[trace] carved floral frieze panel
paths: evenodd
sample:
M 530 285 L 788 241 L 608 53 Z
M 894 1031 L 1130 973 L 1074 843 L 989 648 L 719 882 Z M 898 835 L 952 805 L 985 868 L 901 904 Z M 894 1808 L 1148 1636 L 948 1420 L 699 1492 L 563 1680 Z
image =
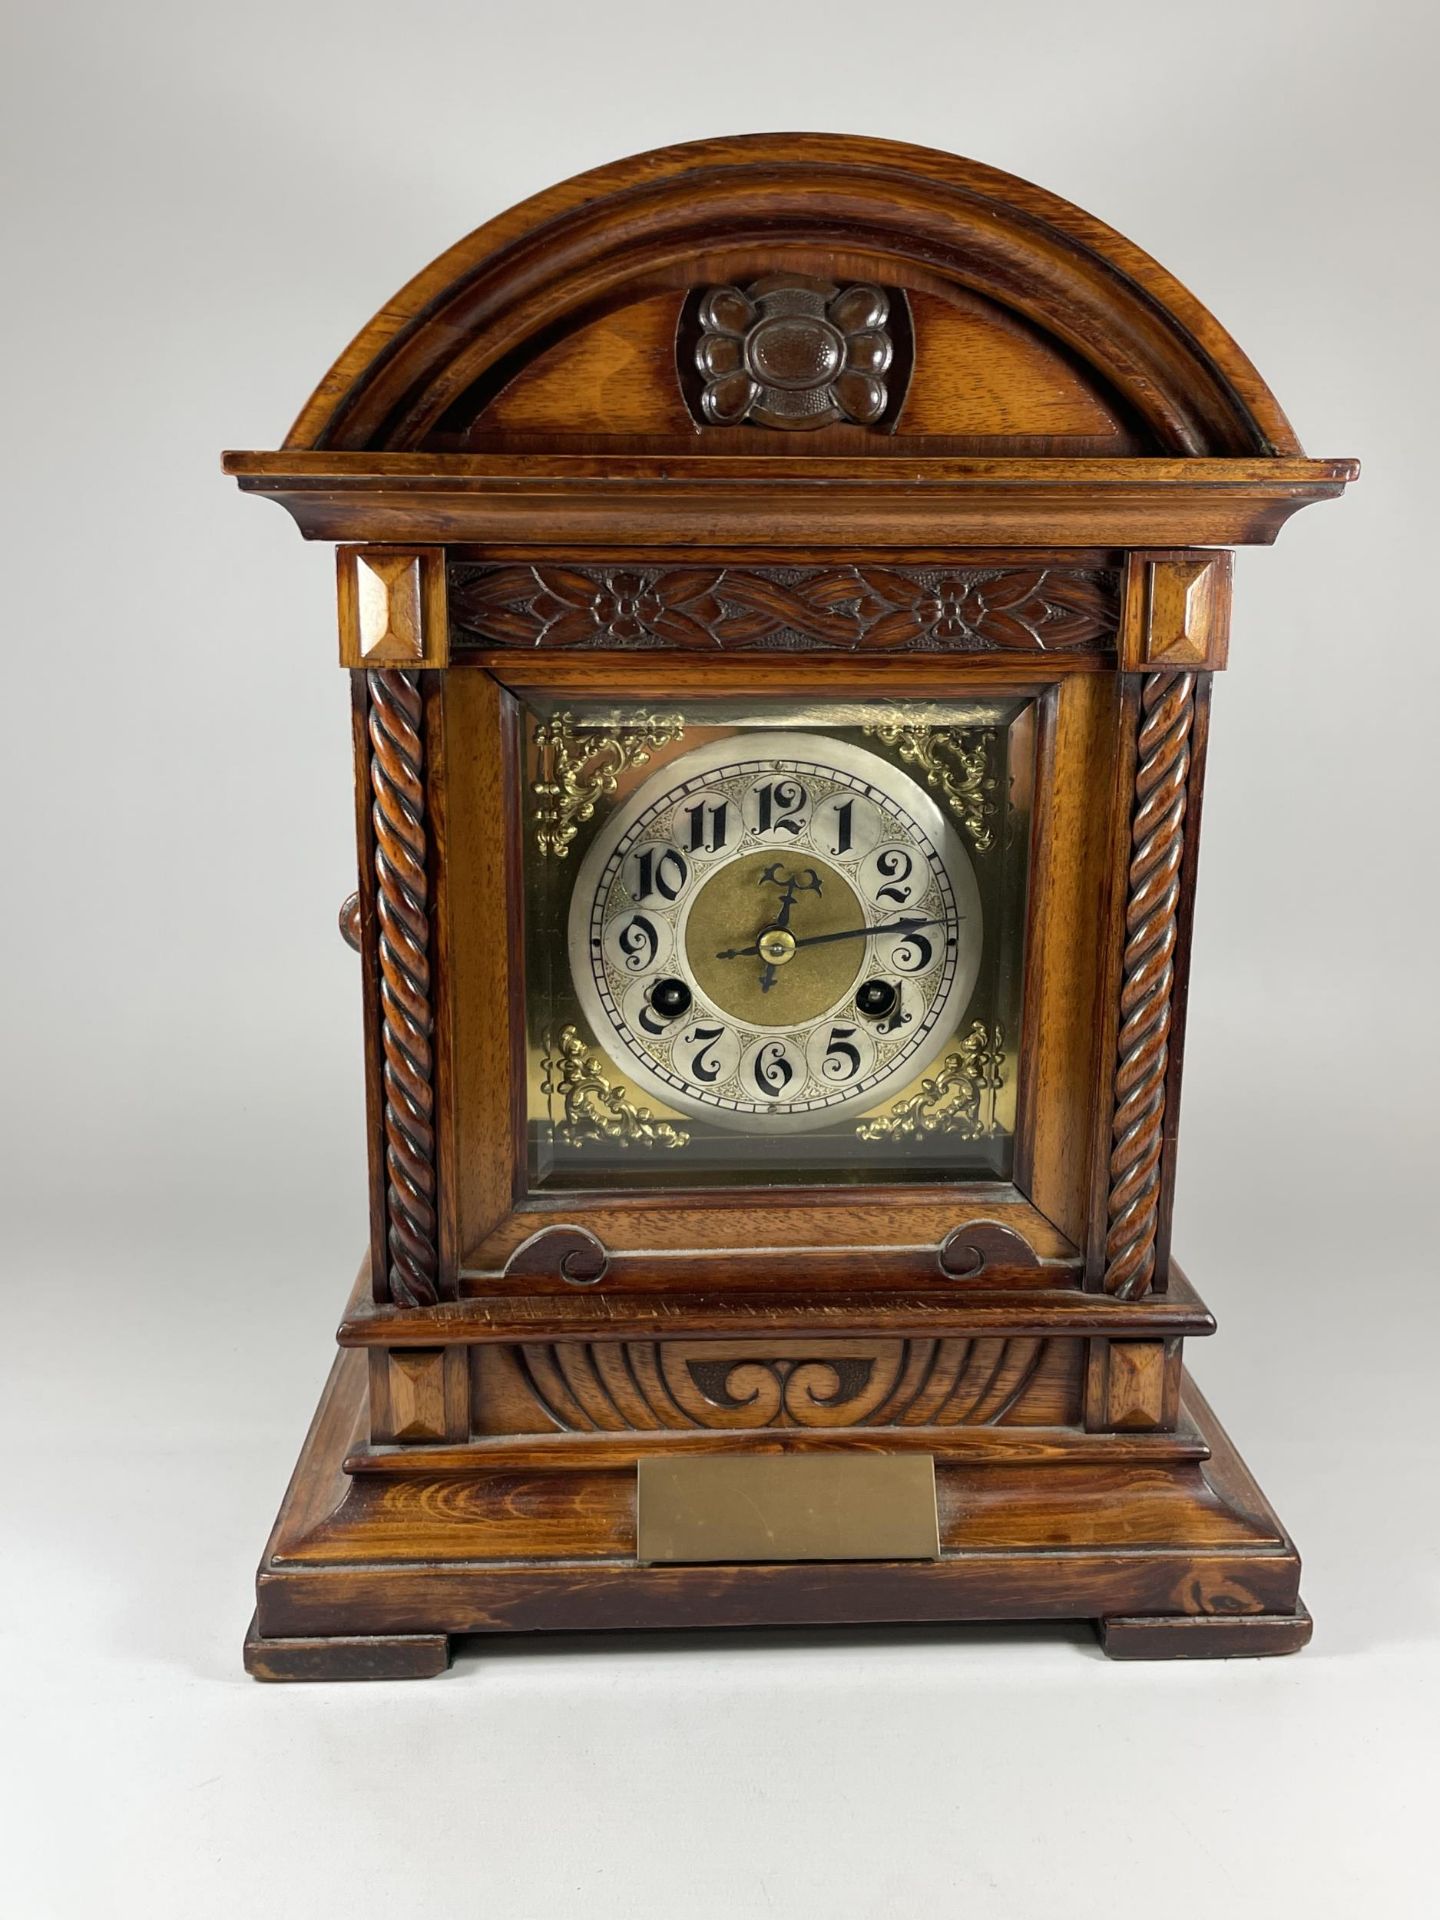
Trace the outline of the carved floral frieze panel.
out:
M 1114 649 L 1119 602 L 1119 576 L 1110 570 L 1057 567 L 969 568 L 882 566 L 804 567 L 603 567 L 560 564 L 496 565 L 454 562 L 448 573 L 453 647 L 499 646 L 566 649 L 793 650 L 1039 653 Z

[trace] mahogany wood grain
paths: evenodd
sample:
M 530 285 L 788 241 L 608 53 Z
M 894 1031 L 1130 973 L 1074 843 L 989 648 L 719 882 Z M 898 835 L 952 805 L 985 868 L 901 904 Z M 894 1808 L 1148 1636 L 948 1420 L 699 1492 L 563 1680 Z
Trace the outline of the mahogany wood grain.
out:
M 256 1679 L 271 1682 L 416 1679 L 433 1678 L 450 1666 L 450 1641 L 447 1635 L 435 1634 L 294 1636 L 279 1638 L 262 1637 L 253 1621 L 244 1643 L 244 1668 Z
M 645 1453 L 826 1452 L 922 1452 L 978 1467 L 994 1464 L 1139 1466 L 1188 1458 L 1204 1462 L 1211 1450 L 1196 1430 L 1182 1426 L 1175 1432 L 1088 1433 L 1073 1427 L 976 1427 L 818 1430 L 788 1429 L 783 1435 L 749 1430 L 718 1430 L 594 1433 L 579 1442 L 569 1433 L 478 1434 L 462 1446 L 427 1448 L 424 1465 L 428 1475 L 471 1475 L 492 1467 L 517 1470 L 584 1464 L 630 1467 Z M 416 1456 L 409 1447 L 372 1446 L 347 1456 L 344 1470 L 352 1475 L 389 1474 L 403 1477 L 413 1471 Z
M 924 452 L 926 442 L 940 440 L 952 451 L 1000 450 L 1016 454 L 1140 452 L 1143 440 L 1127 426 L 1124 408 L 1100 380 L 1013 314 L 936 280 L 918 267 L 904 267 L 897 272 L 925 343 L 925 379 L 906 396 L 893 438 L 904 451 Z M 467 430 L 430 438 L 437 448 L 453 439 L 457 450 L 515 451 L 602 438 L 619 446 L 639 440 L 655 452 L 667 440 L 680 452 L 695 446 L 696 429 L 671 373 L 690 268 L 679 285 L 584 323 L 522 364 L 479 409 Z M 731 257 L 731 277 L 814 263 L 793 249 L 771 248 L 751 258 Z M 740 427 L 725 434 L 730 451 L 765 448 L 764 432 Z M 831 275 L 863 274 L 871 263 L 835 255 Z M 816 444 L 831 447 L 860 436 L 843 428 Z
M 1021 1047 L 1021 1086 L 1017 1127 L 1017 1178 L 1040 1211 L 1082 1247 L 1086 1232 L 1092 1115 L 1090 1098 L 1102 1054 L 1093 1012 L 1099 991 L 1103 951 L 1095 941 L 1075 938 L 1075 928 L 1101 925 L 1110 874 L 1110 848 L 1103 811 L 1094 804 L 1097 791 L 1104 791 L 1116 727 L 1117 691 L 1113 675 L 1092 679 L 1071 677 L 1057 683 L 1044 713 L 1032 848 L 1033 869 Z
M 643 1290 L 626 1293 L 579 1287 L 542 1293 L 504 1292 L 445 1301 L 427 1310 L 353 1302 L 339 1330 L 340 1344 L 402 1346 L 523 1338 L 562 1338 L 574 1334 L 601 1340 L 712 1333 L 881 1331 L 901 1338 L 977 1332 L 1027 1334 L 1077 1332 L 1101 1337 L 1182 1333 L 1196 1338 L 1214 1331 L 1214 1319 L 1174 1267 L 1168 1292 L 1132 1298 L 1089 1293 L 1077 1288 L 970 1289 L 880 1294 L 872 1286 L 854 1294 L 833 1290 L 777 1296 L 772 1287 L 764 1292 Z
M 1310 1641 L 1314 1625 L 1306 1607 L 1297 1599 L 1294 1610 L 1286 1613 L 1240 1613 L 1203 1615 L 1165 1614 L 1130 1616 L 1103 1616 L 1096 1624 L 1101 1645 L 1108 1658 L 1123 1660 L 1186 1659 L 1288 1654 L 1302 1650 Z
M 445 901 L 442 954 L 449 1051 L 442 1122 L 452 1177 L 453 1275 L 463 1270 L 465 1249 L 489 1237 L 511 1212 L 518 1178 L 513 1151 L 519 1088 L 507 1014 L 519 987 L 520 950 L 514 927 L 518 891 L 518 831 L 506 828 L 517 781 L 515 715 L 499 685 L 489 675 L 452 672 L 445 677 L 442 701 L 447 757 L 445 781 L 448 835 L 458 851 Z
M 268 1639 L 634 1627 L 1011 1618 L 1294 1617 L 1299 1565 L 1292 1546 L 1197 1394 L 1190 1394 L 1187 1412 L 1210 1457 L 1197 1460 L 1193 1442 L 1177 1436 L 1168 1463 L 1160 1451 L 1067 1466 L 1062 1477 L 1044 1463 L 937 1468 L 943 1542 L 940 1560 L 921 1565 L 640 1568 L 617 1542 L 634 1542 L 634 1480 L 624 1470 L 471 1473 L 426 1479 L 418 1462 L 404 1475 L 364 1473 L 334 1495 L 346 1477 L 332 1438 L 354 1429 L 363 1403 L 363 1364 L 358 1354 L 341 1356 L 260 1573 L 258 1629 Z M 1257 1653 L 1286 1650 L 1258 1632 L 1234 1650 Z M 1179 1651 L 1172 1637 L 1157 1636 L 1156 1657 Z M 511 1557 L 526 1528 L 532 1551 Z M 393 1498 L 368 1484 L 393 1480 Z
M 496 369 L 512 368 L 594 313 L 637 302 L 665 285 L 702 285 L 734 277 L 757 245 L 786 247 L 853 277 L 885 280 L 900 261 L 928 268 L 938 286 L 957 288 L 1027 322 L 1043 338 L 1060 342 L 1127 399 L 1159 445 L 1183 452 L 1298 452 L 1294 431 L 1253 367 L 1213 316 L 1141 250 L 1091 216 L 1025 181 L 956 156 L 889 141 L 835 135 L 781 134 L 701 141 L 632 157 L 553 187 L 470 234 L 390 298 L 326 375 L 286 440 L 289 447 L 416 445 Z
M 898 473 L 890 461 L 818 459 L 800 466 L 782 458 L 491 455 L 227 453 L 223 465 L 245 491 L 273 498 L 291 514 L 306 539 L 404 544 L 477 542 L 533 552 L 596 546 L 617 557 L 647 544 L 684 548 L 721 541 L 762 551 L 847 552 L 857 546 L 1162 547 L 1271 544 L 1290 515 L 1313 502 L 1337 497 L 1358 472 L 1356 462 L 1302 459 L 1117 460 L 916 459 Z

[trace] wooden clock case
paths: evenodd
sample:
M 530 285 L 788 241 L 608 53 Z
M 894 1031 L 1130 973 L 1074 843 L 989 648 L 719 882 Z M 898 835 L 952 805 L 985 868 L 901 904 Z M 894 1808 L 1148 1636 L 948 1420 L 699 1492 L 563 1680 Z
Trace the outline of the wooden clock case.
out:
M 450 1636 L 499 1630 L 1082 1617 L 1096 1621 L 1107 1652 L 1132 1658 L 1289 1652 L 1309 1638 L 1294 1546 L 1186 1374 L 1183 1344 L 1214 1324 L 1169 1251 L 1190 930 L 1212 674 L 1225 664 L 1233 545 L 1268 543 L 1299 506 L 1339 495 L 1355 463 L 1306 459 L 1274 397 L 1217 322 L 1151 259 L 1076 208 L 1005 174 L 947 155 L 876 140 L 795 134 L 711 141 L 644 155 L 561 184 L 471 234 L 390 300 L 325 376 L 279 452 L 225 456 L 242 490 L 278 499 L 309 539 L 338 542 L 341 658 L 353 685 L 360 889 L 341 917 L 363 967 L 371 1206 L 369 1252 L 339 1328 L 339 1353 L 261 1566 L 246 1665 L 262 1679 L 425 1676 L 447 1665 Z M 1036 701 L 1038 745 L 1014 1176 L 1010 1182 L 557 1194 L 527 1190 L 521 1099 L 519 865 L 535 797 L 523 792 L 520 702 L 528 694 L 676 705 L 722 691 L 884 701 L 1006 693 Z M 654 1454 L 922 1454 L 934 1459 L 940 1554 L 927 1560 L 645 1566 L 636 1559 L 636 1463 Z M 775 1384 L 763 1417 L 695 1386 L 694 1355 L 759 1368 Z M 866 1390 L 796 1393 L 786 1383 L 843 1357 Z M 602 766 L 584 738 L 560 750 L 572 798 Z

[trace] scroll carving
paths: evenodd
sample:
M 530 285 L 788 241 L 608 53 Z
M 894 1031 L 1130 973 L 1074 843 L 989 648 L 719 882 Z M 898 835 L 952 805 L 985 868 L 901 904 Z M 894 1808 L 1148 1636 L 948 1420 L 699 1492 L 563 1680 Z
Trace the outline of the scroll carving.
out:
M 508 1350 L 530 1397 L 556 1427 L 578 1432 L 785 1428 L 906 1428 L 1005 1424 L 1017 1415 L 1032 1392 L 1047 1391 L 1057 1418 L 1074 1373 L 1073 1342 L 996 1336 L 973 1338 L 907 1339 L 792 1343 L 782 1352 L 754 1343 L 660 1341 L 528 1343 Z
M 1128 1298 L 1144 1294 L 1154 1282 L 1164 1116 L 1181 867 L 1196 685 L 1193 671 L 1151 673 L 1143 679 L 1123 952 L 1103 1284 L 1107 1292 Z
M 576 1285 L 593 1285 L 606 1275 L 610 1263 L 608 1253 L 599 1238 L 587 1229 L 570 1223 L 560 1223 L 543 1228 L 530 1236 L 517 1247 L 505 1263 L 505 1279 L 558 1276 Z
M 388 1286 L 391 1299 L 403 1306 L 429 1305 L 437 1299 L 438 1268 L 428 885 L 420 691 L 416 673 L 398 669 L 373 669 L 366 674 L 377 905 L 383 1065 Z
M 743 649 L 1042 653 L 1113 646 L 1119 611 L 1118 578 L 1112 571 L 1051 567 L 1021 569 L 851 566 L 821 568 L 496 566 L 457 562 L 449 570 L 449 603 L 454 645 L 554 648 L 670 648 L 699 651 Z
M 1034 1249 L 1021 1233 L 999 1222 L 981 1220 L 953 1229 L 938 1249 L 937 1258 L 941 1272 L 953 1279 L 976 1277 L 991 1267 L 1038 1267 L 1041 1263 Z

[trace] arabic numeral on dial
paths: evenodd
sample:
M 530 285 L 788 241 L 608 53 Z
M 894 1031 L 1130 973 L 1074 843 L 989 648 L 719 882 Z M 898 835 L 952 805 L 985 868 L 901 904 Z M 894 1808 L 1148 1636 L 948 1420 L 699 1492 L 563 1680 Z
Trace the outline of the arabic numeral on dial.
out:
M 643 915 L 637 914 L 626 924 L 619 937 L 619 944 L 625 956 L 625 964 L 631 971 L 646 971 L 653 963 L 659 951 L 659 936 L 653 922 Z
M 869 1075 L 875 1063 L 875 1044 L 867 1033 L 851 1023 L 838 1023 L 827 1027 L 821 1026 L 813 1035 L 807 1048 L 807 1057 L 812 1076 L 820 1082 L 834 1086 L 846 1086 Z
M 690 866 L 683 853 L 670 845 L 648 844 L 638 849 L 626 860 L 625 883 L 633 899 L 639 904 L 657 900 L 667 905 L 675 903 L 685 891 L 690 879 Z
M 769 1101 L 779 1101 L 799 1093 L 804 1080 L 805 1060 L 795 1047 L 782 1038 L 756 1041 L 747 1051 L 741 1064 L 741 1080 L 747 1092 Z
M 740 838 L 741 828 L 736 809 L 725 799 L 693 802 L 681 809 L 674 826 L 675 837 L 692 856 L 718 855 L 728 851 Z
M 860 871 L 862 888 L 873 903 L 883 908 L 898 908 L 908 906 L 918 890 L 914 878 L 916 864 L 914 854 L 902 847 L 890 845 L 878 849 L 867 857 Z
M 751 1077 L 759 1092 L 770 1097 L 780 1097 L 795 1078 L 795 1071 L 783 1042 L 771 1042 L 761 1048 L 752 1064 Z
M 739 1041 L 733 1030 L 718 1022 L 695 1023 L 683 1031 L 675 1044 L 673 1059 L 676 1071 L 695 1085 L 704 1088 L 712 1088 L 734 1074 L 740 1055 Z
M 854 1043 L 855 1028 L 836 1027 L 831 1029 L 822 1067 L 822 1072 L 826 1078 L 842 1080 L 853 1078 L 860 1068 L 861 1053 Z
M 757 782 L 745 796 L 744 811 L 746 823 L 754 834 L 763 838 L 795 837 L 802 833 L 808 821 L 810 810 L 810 796 L 805 786 L 793 777 L 783 775 Z
M 933 941 L 923 933 L 917 931 L 909 933 L 892 944 L 889 951 L 889 964 L 895 971 L 909 975 L 916 975 L 924 972 L 933 964 L 935 950 Z
M 869 800 L 854 794 L 835 794 L 823 801 L 815 810 L 812 828 L 812 840 L 819 850 L 833 858 L 848 861 L 859 859 L 874 847 L 879 837 L 881 824 L 879 812 Z
M 668 956 L 672 937 L 669 923 L 657 915 L 638 911 L 619 915 L 607 923 L 603 936 L 604 953 L 611 964 L 626 975 L 634 976 L 649 972 Z

